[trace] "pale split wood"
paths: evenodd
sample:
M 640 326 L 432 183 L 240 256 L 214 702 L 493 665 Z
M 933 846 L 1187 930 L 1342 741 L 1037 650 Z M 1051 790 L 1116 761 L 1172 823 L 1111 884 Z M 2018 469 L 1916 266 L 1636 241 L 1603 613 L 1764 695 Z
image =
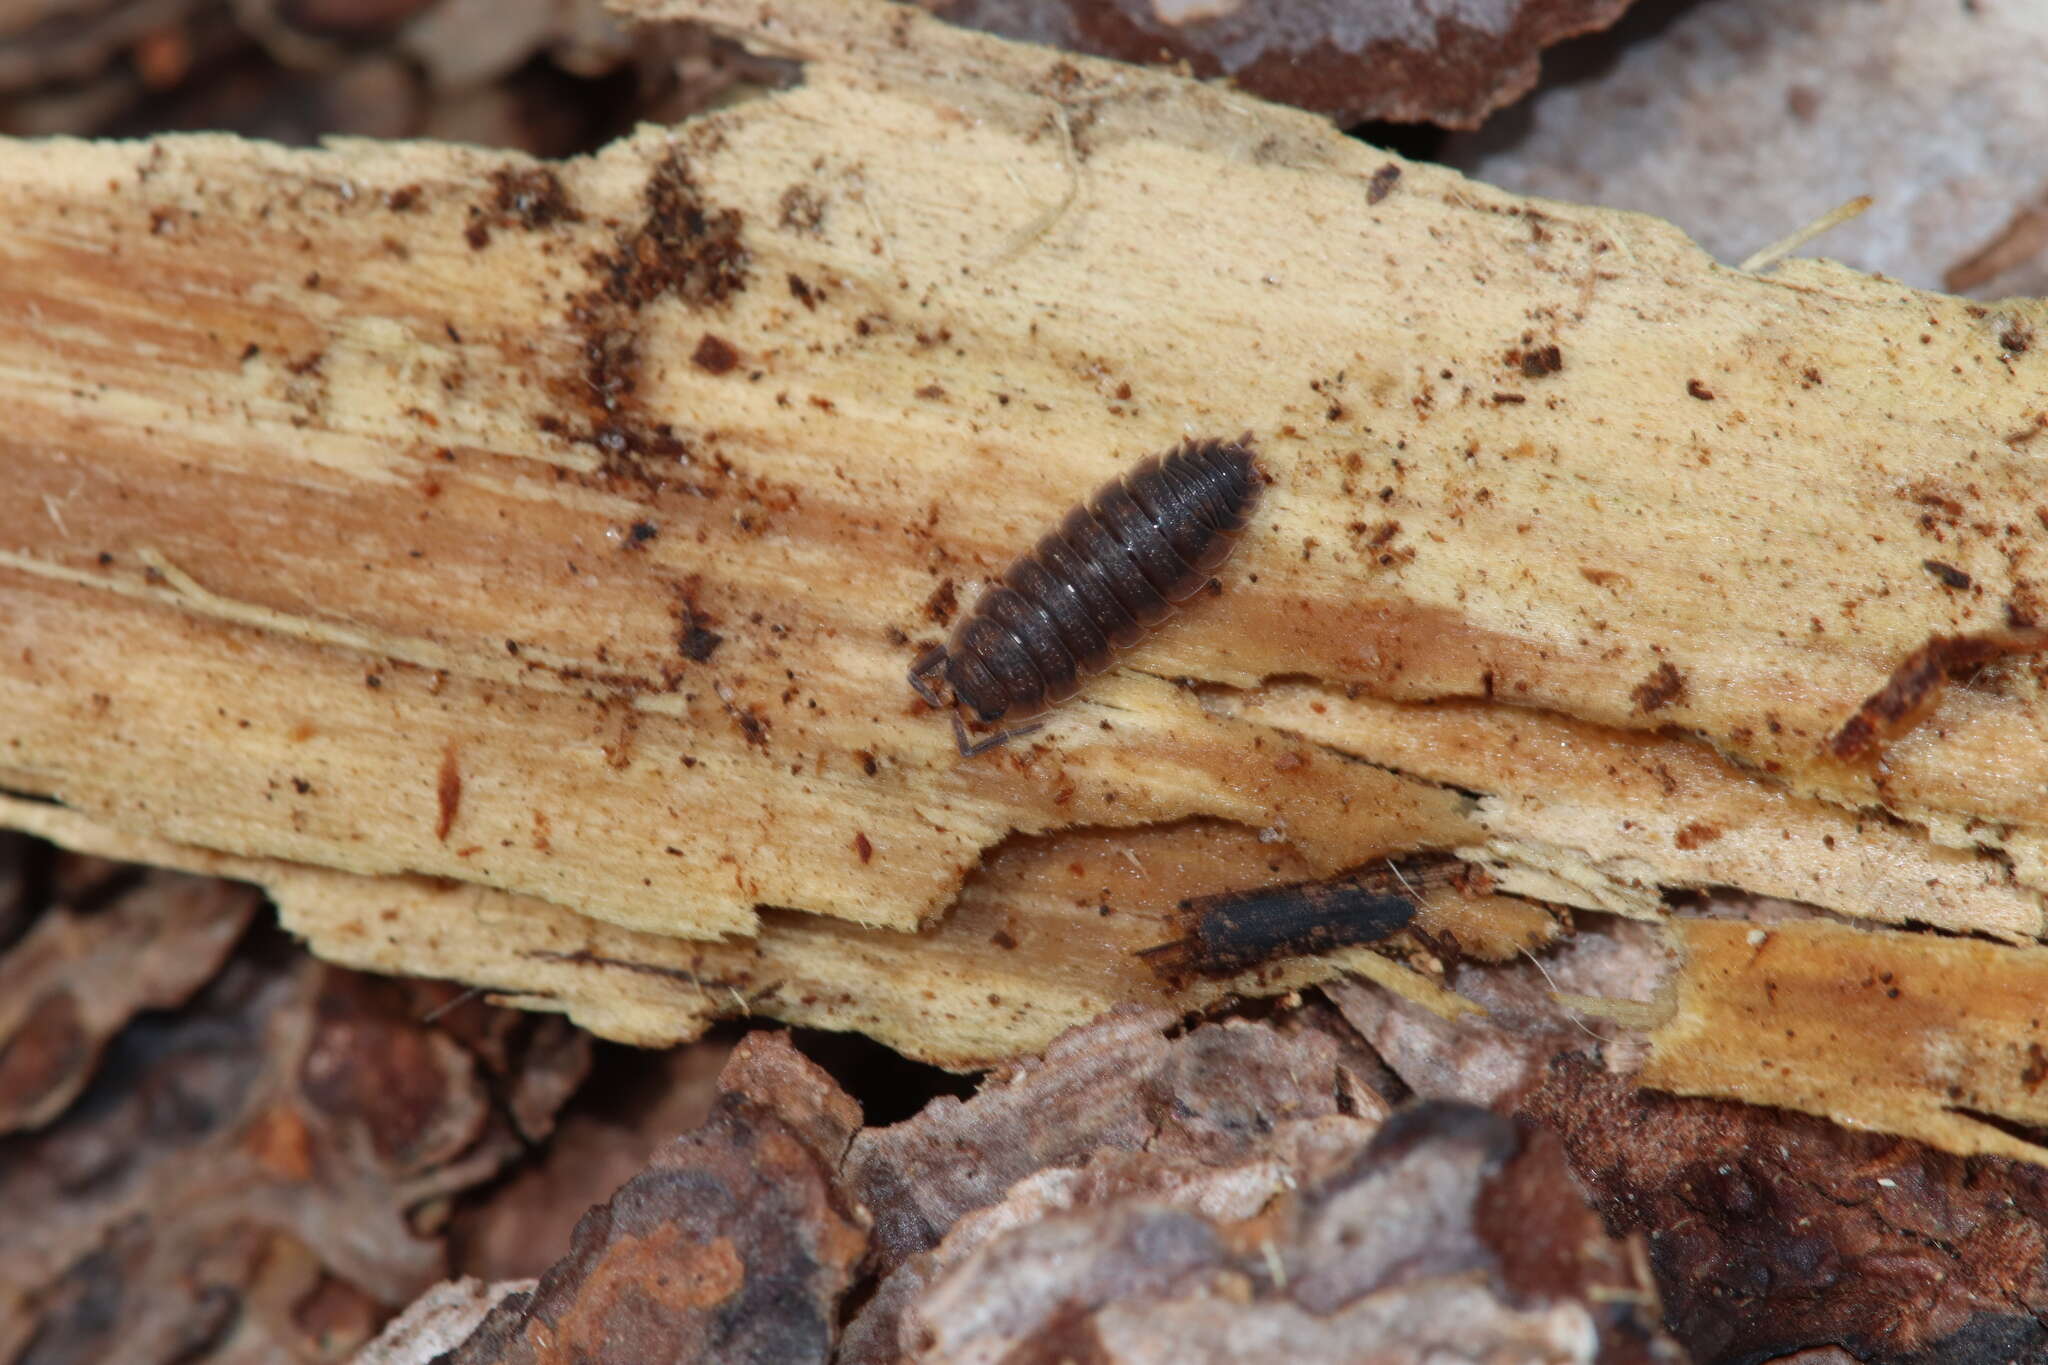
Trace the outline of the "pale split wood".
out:
M 1929 637 L 2000 630 L 2034 608 L 2048 509 L 2041 493 L 2048 358 L 2026 340 L 2048 315 L 2035 300 L 1989 308 L 1903 289 L 1823 262 L 1786 261 L 1762 279 L 1718 267 L 1669 226 L 1635 215 L 1517 198 L 1341 138 L 1315 119 L 1161 74 L 956 33 L 902 8 L 708 3 L 638 12 L 705 17 L 807 61 L 800 87 L 552 167 L 560 211 L 534 210 L 537 167 L 516 156 L 428 144 L 339 143 L 299 153 L 225 138 L 0 144 L 0 786 L 61 801 L 63 813 L 138 850 L 196 850 L 254 875 L 330 955 L 385 970 L 455 974 L 625 1038 L 686 1037 L 716 1014 L 749 1010 L 863 1030 L 950 1065 L 1042 1044 L 1050 1028 L 1124 999 L 1168 999 L 1132 961 L 1177 895 L 1309 875 L 1420 847 L 1488 857 L 1510 891 L 1654 915 L 1665 887 L 1726 884 L 1829 906 L 1842 914 L 2025 939 L 2048 883 L 2048 723 L 2026 659 L 1988 665 L 1954 687 L 1876 762 L 1844 764 L 1825 740 Z M 1184 435 L 1253 432 L 1274 479 L 1251 536 L 1204 599 L 1055 715 L 1032 741 L 963 763 L 942 720 L 914 705 L 902 669 L 977 587 L 1069 503 L 1138 456 Z M 623 303 L 602 290 L 648 252 L 649 194 L 746 258 L 742 280 Z M 1060 887 L 1061 859 L 1091 869 L 1133 849 L 1144 874 L 1118 890 L 1142 908 L 1106 936 L 1089 888 Z M 1283 990 L 1329 968 L 1297 963 L 1232 985 Z M 60 807 L 10 801 L 14 823 L 49 826 Z
M 948 578 L 963 589 L 1070 488 L 1047 487 L 1020 512 L 957 458 L 960 442 L 883 431 L 863 408 L 895 385 L 863 368 L 966 347 L 918 344 L 832 260 L 780 260 L 748 240 L 757 287 L 708 317 L 664 303 L 587 327 L 588 258 L 645 215 L 634 194 L 675 140 L 650 133 L 561 173 L 585 220 L 556 234 L 504 230 L 478 250 L 464 236 L 504 159 L 456 149 L 362 144 L 303 156 L 214 137 L 138 145 L 13 144 L 22 205 L 51 228 L 9 240 L 18 418 L 8 460 L 21 476 L 1 509 L 12 628 L 28 647 L 7 663 L 12 783 L 181 841 L 378 873 L 429 872 L 535 895 L 628 926 L 699 936 L 751 932 L 755 905 L 783 905 L 907 930 L 944 908 L 982 852 L 1013 831 L 1215 817 L 1280 828 L 1328 871 L 1453 826 L 1455 799 L 1354 763 L 1294 772 L 1239 761 L 1252 735 L 1223 733 L 1169 685 L 1141 674 L 1098 688 L 1058 717 L 1056 758 L 1021 747 L 968 766 L 902 683 L 911 632 L 933 632 L 922 604 Z M 548 432 L 592 430 L 582 404 L 591 346 L 638 351 L 639 422 L 674 425 L 690 453 L 661 457 L 662 492 L 606 473 L 607 450 Z M 688 360 L 708 326 L 748 356 L 744 369 L 714 377 Z M 786 282 L 793 264 L 813 274 L 832 311 L 800 309 Z M 714 622 L 723 642 L 703 661 L 678 651 L 693 622 Z M 943 428 L 957 420 L 906 390 L 890 395 Z M 745 220 L 774 224 L 778 187 Z M 105 259 L 71 245 L 77 232 L 95 233 Z M 945 507 L 968 539 L 931 529 Z M 860 327 L 891 341 L 849 348 Z
M 1855 812 L 1761 780 L 1697 742 L 1641 731 L 1622 731 L 1551 713 L 1457 701 L 1434 705 L 1391 703 L 1308 684 L 1282 682 L 1253 694 L 1219 693 L 1211 704 L 1228 716 L 1253 718 L 1429 781 L 1486 793 L 1473 816 L 1486 841 L 1463 852 L 1491 867 L 1504 890 L 1641 918 L 1662 918 L 1665 890 L 1725 887 L 1822 906 L 1846 917 L 1898 924 L 1915 922 L 1958 933 L 1986 933 L 2019 943 L 2042 934 L 2041 893 L 2018 881 L 2003 860 L 1945 846 L 1920 829 L 1877 812 Z
M 1815 920 L 1757 926 L 1736 921 L 1688 920 L 1672 926 L 1686 959 L 1675 989 L 1676 1012 L 1652 1034 L 1653 1053 L 1641 1076 L 1646 1083 L 1683 1094 L 1709 1095 L 1826 1114 L 1845 1124 L 1906 1134 L 1950 1150 L 2048 1162 L 2048 1150 L 2032 1137 L 2048 1124 L 2048 1032 L 2041 1007 L 2048 984 L 2048 949 L 1878 931 Z
M 1124 832 L 1074 833 L 998 852 L 940 927 L 908 934 L 789 911 L 768 911 L 751 939 L 714 943 L 629 929 L 583 917 L 552 903 L 462 882 L 416 876 L 366 876 L 282 860 L 240 857 L 136 834 L 51 803 L 0 795 L 0 821 L 75 850 L 253 882 L 270 893 L 285 926 L 330 960 L 365 970 L 414 975 L 429 971 L 481 985 L 497 1000 L 558 1012 L 609 1038 L 658 1047 L 693 1038 L 716 1019 L 760 1015 L 821 1027 L 864 1032 L 910 1056 L 957 1070 L 985 1066 L 1042 1049 L 1062 1032 L 1122 1003 L 1201 1009 L 1239 992 L 1280 993 L 1355 970 L 1431 1009 L 1454 1014 L 1474 1008 L 1423 973 L 1364 950 L 1286 961 L 1232 980 L 1170 986 L 1154 977 L 1137 953 L 1174 935 L 1163 910 L 1180 897 L 1307 871 L 1299 856 L 1232 827 L 1186 825 Z M 1483 948 L 1488 939 L 1470 904 L 1452 894 L 1434 897 L 1434 910 L 1468 942 Z

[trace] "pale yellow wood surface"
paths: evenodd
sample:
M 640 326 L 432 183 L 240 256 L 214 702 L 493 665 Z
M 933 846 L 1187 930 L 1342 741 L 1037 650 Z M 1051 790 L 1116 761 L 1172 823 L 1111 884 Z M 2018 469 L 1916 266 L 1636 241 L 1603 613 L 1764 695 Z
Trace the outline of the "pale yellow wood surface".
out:
M 838 181 L 817 190 L 836 237 L 775 228 L 787 170 L 711 123 L 684 135 L 705 184 L 721 162 L 771 175 L 743 205 L 749 286 L 718 308 L 663 297 L 640 312 L 570 299 L 591 285 L 585 258 L 633 235 L 643 183 L 678 147 L 652 133 L 561 172 L 584 222 L 464 240 L 505 159 L 455 148 L 367 145 L 303 155 L 211 137 L 146 145 L 14 144 L 0 151 L 19 228 L 5 239 L 8 495 L 0 505 L 9 653 L 0 670 L 10 784 L 177 841 L 374 873 L 424 872 L 530 893 L 627 926 L 697 936 L 750 931 L 759 904 L 908 929 L 944 908 L 982 851 L 1016 830 L 1156 823 L 1202 814 L 1278 830 L 1326 871 L 1456 829 L 1455 797 L 1356 763 L 1273 764 L 1296 747 L 1284 737 L 1219 726 L 1170 683 L 1176 638 L 1229 657 L 1231 613 L 1202 610 L 1057 716 L 1045 740 L 965 764 L 902 681 L 918 640 L 939 635 L 923 604 L 948 580 L 969 591 L 1073 497 L 1180 428 L 1166 408 L 1048 446 L 1035 380 L 1018 386 L 1012 428 L 984 427 L 975 409 L 1008 410 L 988 389 L 920 399 L 923 382 L 955 386 L 1055 358 L 974 287 L 945 309 L 903 298 Z M 590 412 L 582 349 L 639 350 L 628 411 Z M 673 426 L 684 455 L 612 455 L 607 432 Z M 689 360 L 707 330 L 741 350 L 743 367 L 714 376 Z M 677 638 L 700 621 L 724 637 L 707 660 L 686 658 Z M 1104 421 L 1102 400 L 1066 394 L 1068 420 Z M 799 269 L 827 299 L 805 310 L 786 282 Z M 1234 570 L 1227 593 L 1265 593 Z
M 1985 1120 L 1989 1116 L 2036 1132 L 2048 1124 L 2048 1029 L 2043 1026 L 2042 999 L 2048 992 L 2048 950 L 1871 930 L 1813 921 L 1757 926 L 1737 922 L 1693 920 L 1674 927 L 1687 959 L 1676 990 L 1676 1014 L 1652 1035 L 1654 1051 L 1641 1076 L 1646 1083 L 1681 1093 L 1710 1095 L 1825 1114 L 1847 1124 L 1903 1133 L 1948 1149 L 2048 1162 L 2048 1148 Z

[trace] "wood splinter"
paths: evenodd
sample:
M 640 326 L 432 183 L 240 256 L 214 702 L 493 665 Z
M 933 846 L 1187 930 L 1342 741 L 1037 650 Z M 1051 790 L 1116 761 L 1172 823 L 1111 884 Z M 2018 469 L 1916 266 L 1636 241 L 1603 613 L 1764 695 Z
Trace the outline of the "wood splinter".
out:
M 1936 635 L 1904 658 L 1894 669 L 1884 685 L 1869 696 L 1828 742 L 1831 756 L 1845 762 L 1861 758 L 1876 745 L 1908 732 L 1931 712 L 1947 684 L 1959 670 L 1981 666 L 2009 656 L 2048 651 L 2048 629 L 2027 628 L 1982 635 Z

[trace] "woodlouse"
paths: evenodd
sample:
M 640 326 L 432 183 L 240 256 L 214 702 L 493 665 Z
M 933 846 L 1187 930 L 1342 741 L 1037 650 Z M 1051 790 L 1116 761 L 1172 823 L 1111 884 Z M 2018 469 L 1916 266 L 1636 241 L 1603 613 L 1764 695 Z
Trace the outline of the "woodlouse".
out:
M 1180 901 L 1169 919 L 1185 936 L 1138 952 L 1162 979 L 1180 983 L 1192 977 L 1228 978 L 1281 958 L 1312 955 L 1385 940 L 1405 929 L 1428 904 L 1428 895 L 1468 875 L 1467 865 L 1448 855 L 1424 854 L 1397 865 L 1391 861 L 1331 879 L 1202 896 Z
M 1203 586 L 1235 545 L 1264 486 L 1248 432 L 1237 441 L 1187 440 L 1165 453 L 1148 457 L 1069 512 L 1060 525 L 1017 560 L 956 627 L 947 643 L 925 652 L 910 669 L 910 685 L 934 708 L 945 705 L 928 680 L 942 676 L 952 693 L 954 734 L 962 756 L 972 756 L 1037 727 L 1012 727 L 973 741 L 962 714 L 978 728 L 1028 718 L 1076 693 L 1083 678 L 1106 667 L 1116 651 L 1129 647 Z

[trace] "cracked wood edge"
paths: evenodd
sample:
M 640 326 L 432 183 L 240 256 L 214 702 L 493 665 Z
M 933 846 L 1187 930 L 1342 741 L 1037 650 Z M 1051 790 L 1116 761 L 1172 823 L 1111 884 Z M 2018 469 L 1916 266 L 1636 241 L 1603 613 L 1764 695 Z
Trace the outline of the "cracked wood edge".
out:
M 1140 831 L 1139 847 L 1062 835 L 1040 852 L 1002 855 L 940 930 L 911 936 L 796 915 L 772 915 L 751 944 L 710 944 L 621 929 L 524 897 L 424 878 L 374 878 L 169 844 L 108 827 L 60 806 L 0 796 L 0 820 L 80 851 L 258 882 L 276 899 L 285 923 L 329 959 L 368 970 L 417 974 L 424 964 L 491 989 L 502 1002 L 558 1011 L 611 1038 L 655 1047 L 693 1037 L 716 1018 L 762 1013 L 811 1026 L 858 1029 L 913 1057 L 963 1070 L 1042 1050 L 1062 1031 L 1122 1002 L 1201 1008 L 1240 992 L 1284 992 L 1351 969 L 1447 1015 L 1471 1007 L 1425 976 L 1365 950 L 1290 963 L 1171 996 L 1141 978 L 1128 947 L 1164 933 L 1157 914 L 1121 926 L 1121 951 L 1104 938 L 1092 907 L 1075 917 L 1056 891 L 1078 855 L 1096 860 L 1090 880 L 1108 877 L 1104 900 L 1185 892 L 1251 875 L 1245 842 L 1220 831 Z M 2048 995 L 2048 951 L 1796 920 L 1767 925 L 1684 918 L 1669 924 L 1682 952 L 1641 1081 L 1674 1092 L 1777 1105 L 1919 1139 L 1951 1151 L 2041 1161 L 2048 1153 L 1985 1118 L 2039 1126 L 2047 1120 L 2039 1095 L 2048 1042 L 2037 1001 Z M 1208 864 L 1186 880 L 1188 860 Z
M 1280 994 L 1353 970 L 1445 1015 L 1472 1009 L 1430 976 L 1366 949 L 1278 961 L 1233 979 L 1170 985 L 1155 978 L 1137 954 L 1174 933 L 1169 910 L 1179 897 L 1307 872 L 1302 858 L 1243 831 L 1210 823 L 1132 831 L 1076 831 L 1000 851 L 970 884 L 942 926 L 908 934 L 791 912 L 767 912 L 755 937 L 714 943 L 638 931 L 582 917 L 548 902 L 438 878 L 361 875 L 270 859 L 245 858 L 135 834 L 55 804 L 0 795 L 0 822 L 75 850 L 253 882 L 274 898 L 283 924 L 326 959 L 359 969 L 405 975 L 442 975 L 478 986 L 503 1003 L 557 1012 L 606 1037 L 642 1046 L 664 1046 L 698 1037 L 716 1019 L 759 1015 L 821 1028 L 861 1031 L 914 1058 L 957 1069 L 976 1069 L 1040 1051 L 1062 1032 L 1123 1003 L 1201 1010 L 1239 993 Z M 1433 894 L 1423 922 L 1454 927 L 1471 951 L 1505 958 L 1533 939 L 1511 906 Z
M 1508 892 L 1641 918 L 1662 919 L 1665 890 L 1729 888 L 1816 905 L 1848 917 L 1897 925 L 1919 923 L 1952 933 L 1985 933 L 2013 943 L 2035 940 L 2042 932 L 2042 898 L 2004 859 L 1971 849 L 1949 847 L 1922 829 L 1879 812 L 1854 812 L 1762 781 L 1694 741 L 1609 728 L 1550 713 L 1462 702 L 1420 706 L 1345 696 L 1326 687 L 1288 682 L 1252 694 L 1216 693 L 1208 703 L 1226 716 L 1254 719 L 1417 778 L 1483 793 L 1473 817 L 1487 838 L 1460 853 L 1488 865 Z
M 1901 1133 L 1953 1152 L 1993 1154 L 2048 1165 L 2048 1148 L 2031 1139 L 2048 1123 L 2048 1034 L 2041 1002 L 2048 987 L 2048 950 L 1862 928 L 1817 919 L 1758 926 L 1737 921 L 1689 919 L 1671 926 L 1685 958 L 1674 988 L 1675 1013 L 1654 1031 L 1642 1082 L 1677 1093 L 1727 1098 L 1826 1115 L 1844 1124 Z

